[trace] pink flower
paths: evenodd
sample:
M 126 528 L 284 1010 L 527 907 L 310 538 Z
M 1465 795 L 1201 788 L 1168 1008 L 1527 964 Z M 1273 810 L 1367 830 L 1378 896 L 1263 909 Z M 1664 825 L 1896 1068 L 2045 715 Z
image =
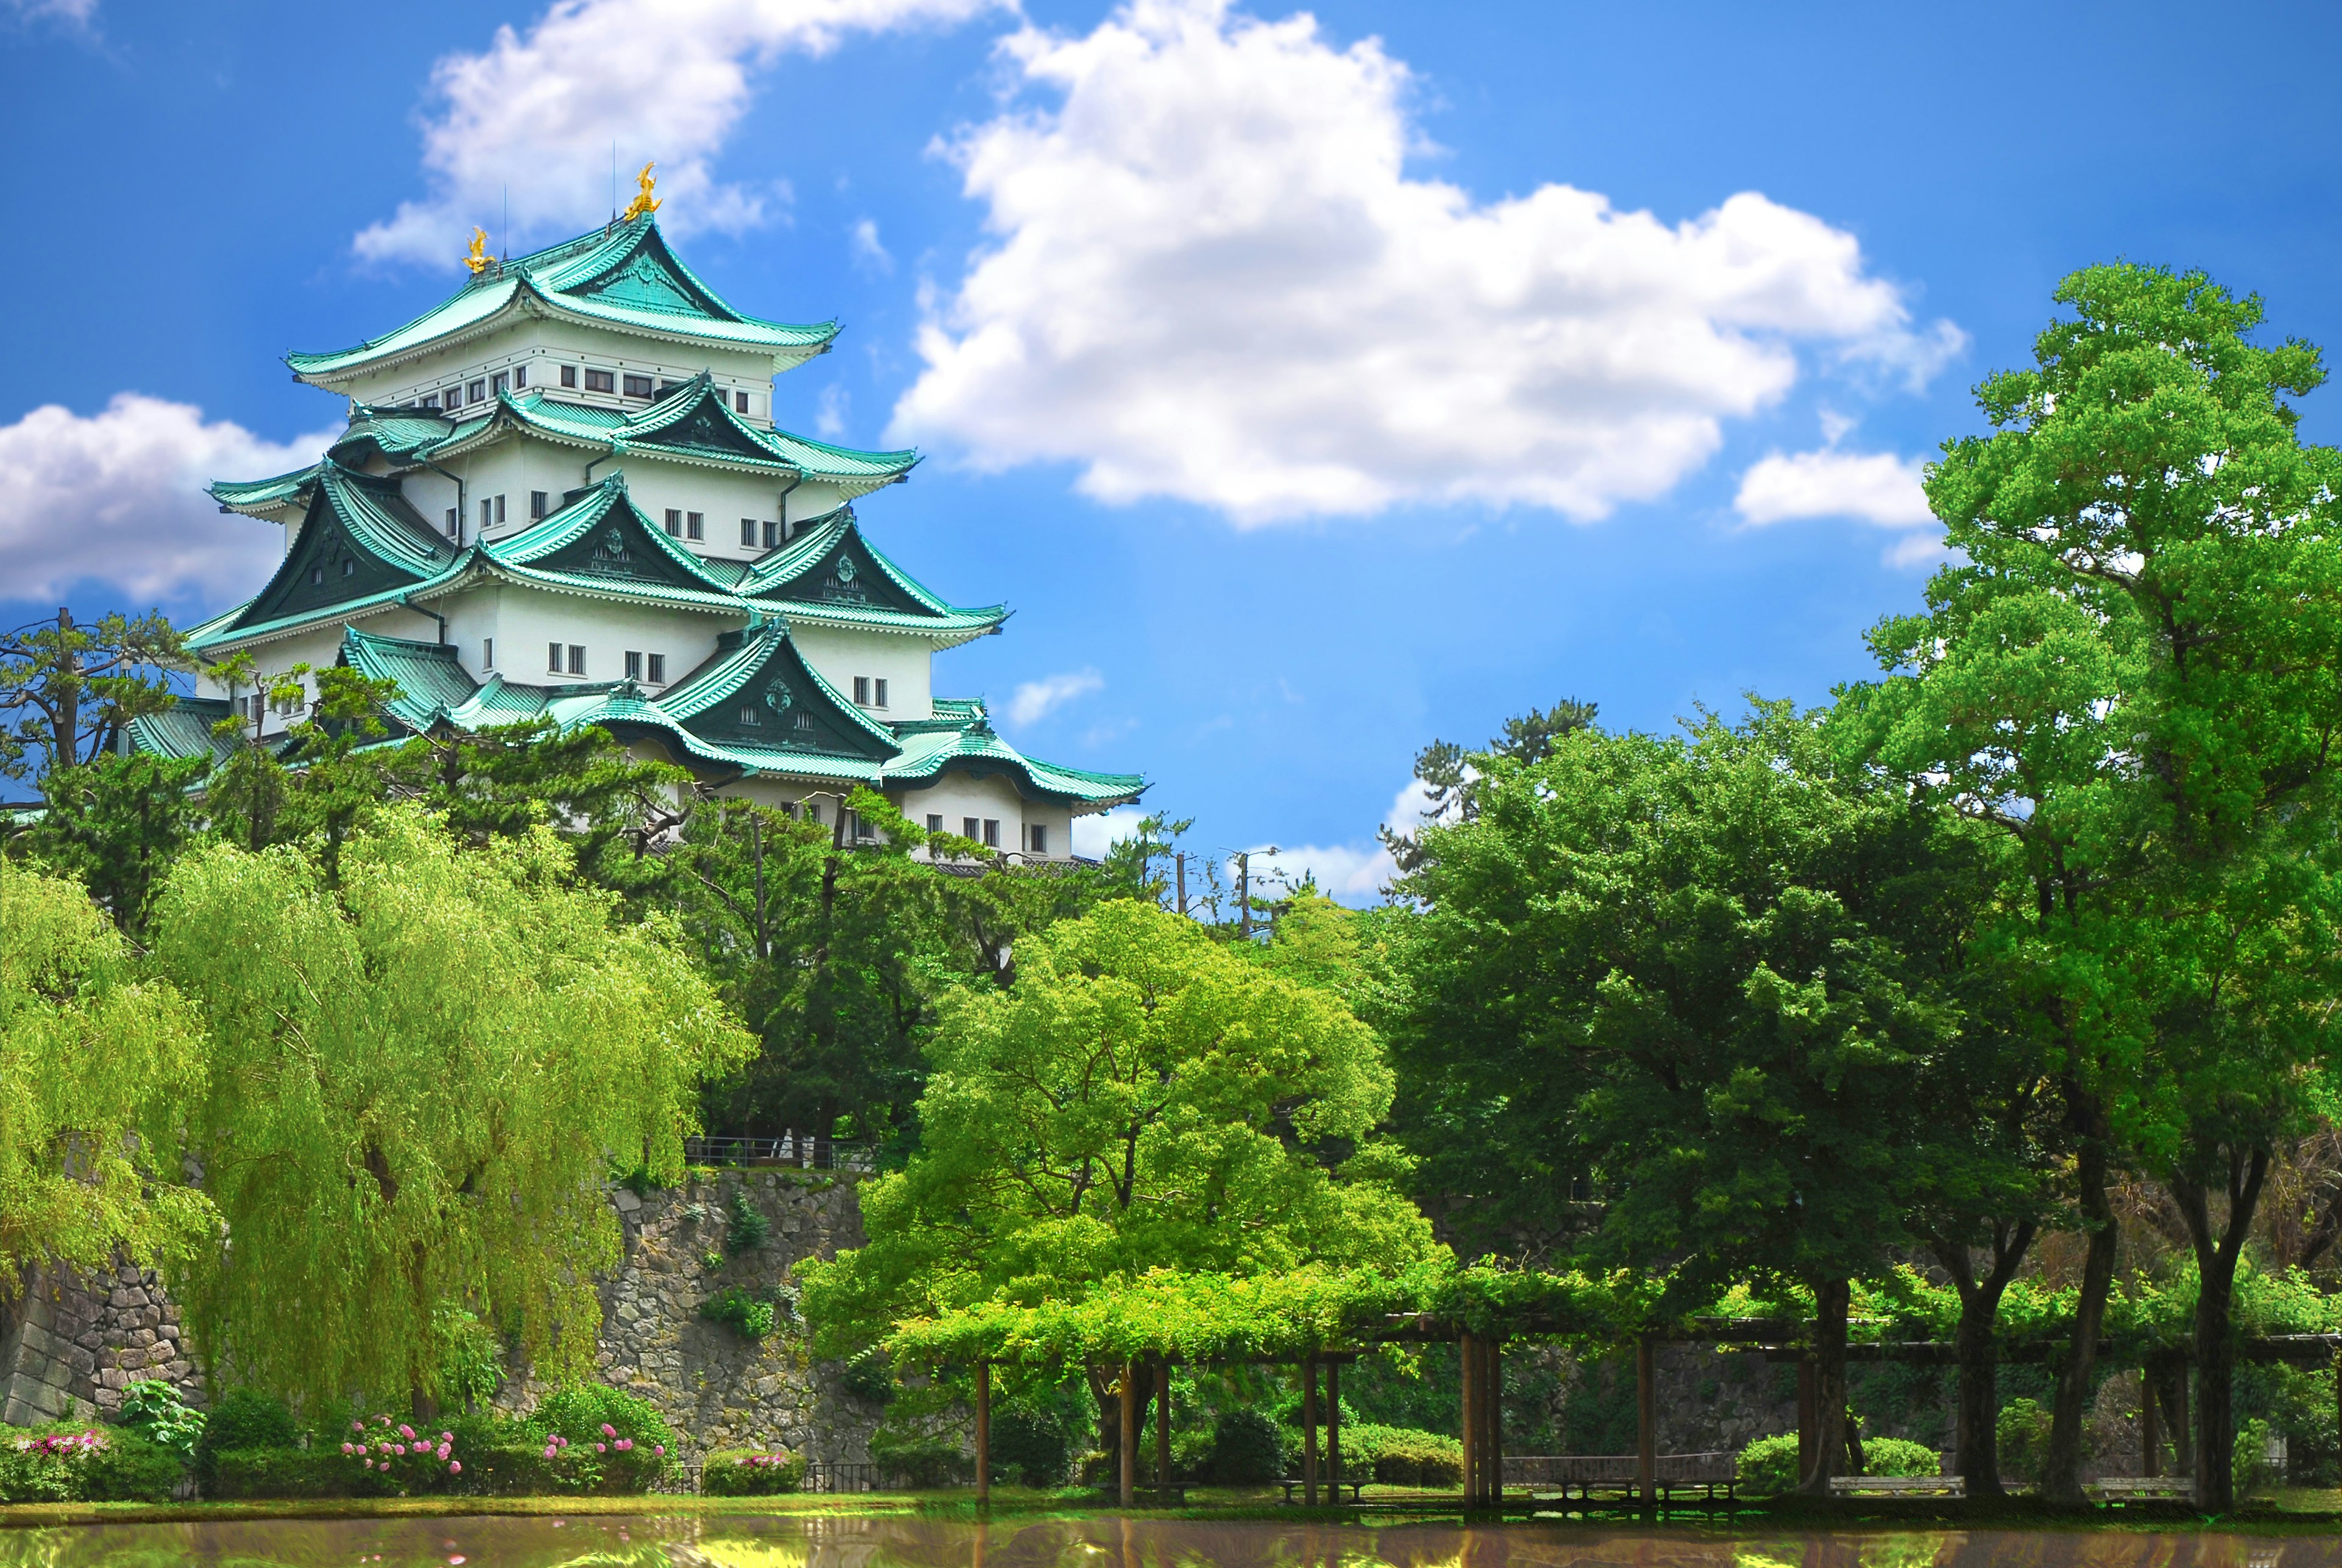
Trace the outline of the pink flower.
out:
M 444 1443 L 435 1450 L 435 1457 L 442 1461 L 449 1460 L 451 1450 L 450 1445 Z
M 439 1435 L 439 1442 L 443 1443 L 452 1443 L 453 1438 L 451 1432 L 443 1431 Z
M 412 1428 L 406 1424 L 401 1423 L 397 1428 L 398 1434 L 404 1439 L 412 1440 L 415 1435 Z
M 365 1432 L 365 1423 L 354 1420 L 352 1423 L 352 1431 L 361 1433 Z
M 606 1438 L 615 1438 L 617 1434 L 614 1426 L 609 1423 L 606 1423 L 601 1425 L 601 1430 Z
M 374 1461 L 369 1458 L 363 1461 L 364 1468 L 370 1470 L 374 1467 Z
M 544 1451 L 544 1457 L 550 1461 L 556 1456 L 557 1449 L 555 1445 L 549 1443 Z
M 356 1451 L 352 1443 L 345 1442 L 341 1444 L 341 1450 L 346 1456 Z
M 461 1462 L 450 1460 L 448 1468 L 451 1474 L 460 1474 L 462 1470 Z
M 634 1445 L 631 1439 L 618 1439 L 615 1446 L 618 1451 L 625 1452 L 631 1451 Z
M 606 1452 L 606 1444 L 600 1443 L 596 1443 L 594 1447 L 597 1453 L 602 1453 Z
M 664 1445 L 655 1445 L 655 1453 L 658 1456 L 663 1457 L 665 1453 Z

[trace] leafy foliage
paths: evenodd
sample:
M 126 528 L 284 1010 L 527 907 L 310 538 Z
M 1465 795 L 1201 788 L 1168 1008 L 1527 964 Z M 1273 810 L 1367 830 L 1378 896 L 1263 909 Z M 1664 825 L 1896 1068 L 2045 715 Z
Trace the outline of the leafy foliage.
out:
M 1209 1459 L 1210 1478 L 1222 1484 L 1237 1485 L 1262 1484 L 1285 1476 L 1286 1431 L 1266 1413 L 1252 1406 L 1222 1411 L 1215 1423 Z
M 616 1259 L 616 1223 L 597 1188 L 609 1150 L 633 1151 L 667 1180 L 679 1174 L 700 1078 L 733 1067 L 749 1049 L 663 924 L 614 924 L 611 896 L 574 884 L 570 855 L 546 830 L 465 853 L 417 810 L 395 807 L 348 838 L 332 880 L 313 848 L 282 844 L 258 854 L 217 844 L 182 861 L 159 900 L 155 951 L 162 969 L 201 1003 L 213 1027 L 214 1090 L 191 1120 L 210 1192 L 234 1229 L 234 1253 L 207 1260 L 189 1296 L 198 1332 L 216 1362 L 254 1381 L 321 1400 L 350 1389 L 437 1391 L 444 1363 L 441 1306 L 459 1303 L 515 1330 L 533 1362 L 553 1372 L 587 1367 L 600 1313 L 590 1274 Z
M 120 1423 L 141 1433 L 152 1442 L 178 1454 L 184 1463 L 192 1463 L 197 1445 L 206 1429 L 205 1414 L 188 1406 L 175 1385 L 159 1380 L 145 1379 L 130 1382 L 123 1388 L 119 1416 Z
M 710 1495 L 765 1495 L 795 1493 L 801 1488 L 806 1465 L 805 1457 L 784 1449 L 730 1449 L 713 1451 L 705 1457 L 700 1478 L 701 1492 Z

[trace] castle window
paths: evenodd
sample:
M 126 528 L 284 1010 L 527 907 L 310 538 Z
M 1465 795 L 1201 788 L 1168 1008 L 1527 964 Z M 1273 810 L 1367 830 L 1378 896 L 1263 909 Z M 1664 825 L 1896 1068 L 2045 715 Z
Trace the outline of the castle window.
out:
M 977 818 L 963 818 L 961 837 L 975 841 L 979 837 L 981 825 Z
M 671 536 L 680 536 L 682 530 L 681 523 L 682 514 L 680 510 L 669 508 L 665 511 L 664 525 L 666 533 Z
M 586 649 L 584 645 L 569 644 L 567 651 L 568 674 L 582 677 L 586 674 Z
M 448 388 L 444 395 L 445 407 L 452 411 L 463 405 L 462 386 L 458 385 Z
M 705 522 L 704 514 L 697 512 L 686 513 L 686 536 L 692 541 L 705 541 Z
M 875 839 L 875 828 L 856 813 L 848 813 L 852 838 L 860 841 L 870 841 Z
M 577 367 L 571 365 L 564 365 L 559 367 L 559 385 L 564 388 L 575 389 L 577 385 Z
M 875 680 L 875 706 L 881 709 L 888 708 L 888 680 L 882 677 Z
M 510 375 L 505 373 L 499 373 L 492 378 L 491 390 L 500 395 L 510 389 Z
M 811 714 L 801 709 L 796 714 L 795 725 L 797 730 L 810 732 L 816 727 Z
M 313 585 L 322 585 L 324 579 L 324 571 L 322 565 L 313 565 L 310 575 L 310 581 Z
M 736 412 L 741 414 L 746 414 L 749 411 L 749 394 L 744 391 L 734 394 Z
M 761 722 L 760 714 L 754 704 L 743 704 L 739 709 L 738 721 L 743 726 L 753 727 L 759 725 Z
M 1036 854 L 1047 854 L 1046 842 L 1046 830 L 1045 825 L 1036 824 L 1028 825 L 1029 851 Z
M 928 814 L 926 818 L 926 829 L 930 834 L 940 834 L 944 832 L 944 817 L 939 814 Z
M 515 389 L 526 388 L 527 383 L 527 367 L 524 365 L 515 367 L 512 373 L 512 386 Z
M 564 644 L 558 642 L 548 643 L 548 673 L 558 674 L 564 671 Z
M 354 574 L 355 564 L 354 558 L 345 558 L 341 564 L 341 575 L 346 577 Z
M 475 403 L 484 400 L 487 394 L 485 380 L 475 380 L 469 383 L 466 394 L 467 401 Z
M 493 671 L 495 664 L 495 643 L 493 637 L 483 638 L 480 667 L 484 673 Z
M 457 508 L 452 507 L 446 509 L 445 529 L 448 537 L 460 543 L 460 514 Z
M 743 548 L 756 548 L 757 537 L 756 524 L 755 519 L 742 518 L 741 522 L 740 534 L 740 542 Z
M 549 508 L 548 492 L 532 491 L 531 495 L 530 514 L 532 520 L 541 519 L 547 514 Z
M 766 520 L 761 524 L 762 547 L 768 550 L 776 547 L 778 541 L 776 524 L 771 520 Z
M 638 651 L 626 651 L 624 655 L 626 677 L 631 681 L 640 681 L 643 676 L 643 654 Z
M 626 375 L 624 378 L 624 393 L 627 397 L 650 398 L 654 394 L 653 381 L 647 376 Z
M 586 373 L 586 390 L 589 392 L 612 393 L 616 389 L 615 373 L 609 371 L 587 369 Z
M 501 526 L 506 520 L 505 495 L 499 494 L 493 498 L 495 523 Z
M 858 705 L 866 706 L 869 704 L 870 697 L 870 683 L 868 677 L 856 675 L 853 679 L 854 702 Z
M 425 396 L 420 401 L 419 407 L 425 411 L 436 413 L 440 407 L 440 395 L 435 392 Z
M 983 824 L 983 842 L 986 847 L 999 848 L 999 822 L 996 819 L 986 819 Z
M 478 504 L 478 520 L 480 531 L 484 534 L 494 524 L 494 504 L 492 497 L 482 497 Z
M 820 805 L 816 803 L 809 800 L 804 803 L 806 820 L 814 824 L 819 824 L 822 821 Z
M 660 653 L 653 653 L 648 655 L 648 682 L 656 685 L 666 684 L 666 664 L 665 655 Z

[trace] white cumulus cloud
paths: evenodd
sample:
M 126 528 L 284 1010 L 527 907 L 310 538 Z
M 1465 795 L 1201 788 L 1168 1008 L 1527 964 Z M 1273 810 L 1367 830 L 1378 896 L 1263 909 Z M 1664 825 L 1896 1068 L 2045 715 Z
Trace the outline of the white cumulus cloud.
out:
M 884 275 L 892 275 L 895 259 L 881 242 L 875 219 L 865 217 L 852 225 L 849 233 L 849 251 L 856 264 Z
M 1018 684 L 1008 705 L 1008 717 L 1018 725 L 1035 724 L 1064 704 L 1104 688 L 1103 676 L 1094 668 L 1049 675 L 1039 680 Z
M 678 234 L 708 228 L 735 232 L 760 224 L 779 191 L 718 183 L 710 165 L 751 101 L 753 72 L 786 53 L 822 56 L 854 35 L 957 22 L 1010 5 L 1012 0 L 557 0 L 525 32 L 500 26 L 486 51 L 443 56 L 433 69 L 433 105 L 425 121 L 423 159 L 430 193 L 356 235 L 355 248 L 363 258 L 454 265 L 475 223 L 495 230 L 509 190 L 516 246 L 580 230 L 606 216 L 611 204 L 613 141 L 619 159 L 617 201 L 631 199 L 634 175 L 644 161 L 657 160 L 662 224 Z
M 896 407 L 896 435 L 953 445 L 981 469 L 1051 460 L 1077 464 L 1083 491 L 1111 503 L 1172 495 L 1219 509 L 1243 525 L 1316 514 L 1366 513 L 1406 500 L 1524 503 L 1592 520 L 1623 501 L 1659 494 L 1717 449 L 1720 421 L 1757 412 L 1797 382 L 1800 352 L 1907 380 L 1923 379 L 1965 340 L 1949 323 L 1917 325 L 1902 290 L 1870 272 L 1854 235 L 1751 192 L 1674 225 L 1563 184 L 1491 203 L 1404 169 L 1420 140 L 1405 107 L 1410 72 L 1372 39 L 1336 48 L 1307 14 L 1266 22 L 1231 12 L 1224 0 L 1134 0 L 1083 37 L 1024 28 L 1001 45 L 1016 85 L 1034 95 L 948 144 L 993 237 L 936 303 L 918 338 L 926 368 Z
M 1306 876 L 1314 878 L 1320 892 L 1339 902 L 1356 904 L 1374 901 L 1398 873 L 1396 862 L 1377 838 L 1347 844 L 1278 847 L 1271 854 L 1266 846 L 1256 846 L 1252 861 L 1256 872 L 1277 876 L 1289 885 L 1298 885 Z M 1399 834 L 1413 832 L 1431 817 L 1426 790 L 1420 780 L 1410 779 L 1396 794 L 1382 824 Z
M 1149 813 L 1143 807 L 1123 806 L 1102 813 L 1075 818 L 1072 824 L 1072 854 L 1086 859 L 1102 859 L 1113 844 L 1134 837 L 1139 824 Z
M 336 433 L 321 432 L 279 445 L 227 421 L 205 422 L 199 407 L 125 392 L 96 414 L 83 416 L 55 404 L 36 408 L 0 430 L 0 595 L 11 600 L 55 601 L 78 582 L 101 582 L 137 600 L 158 600 L 192 593 L 215 596 L 248 593 L 265 580 L 282 552 L 282 531 L 243 515 L 223 514 L 202 489 L 210 480 L 261 478 L 313 462 Z
M 1734 504 L 1746 522 L 1760 525 L 1796 519 L 1845 516 L 1891 528 L 1913 527 L 1933 521 L 1921 484 L 1924 460 L 1885 454 L 1857 454 L 1822 450 L 1790 454 L 1772 453 L 1745 472 Z

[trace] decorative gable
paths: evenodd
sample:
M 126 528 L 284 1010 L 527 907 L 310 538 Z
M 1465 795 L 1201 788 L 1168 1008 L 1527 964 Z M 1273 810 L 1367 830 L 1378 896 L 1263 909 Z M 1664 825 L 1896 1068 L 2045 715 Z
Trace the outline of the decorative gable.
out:
M 894 754 L 894 749 L 843 708 L 836 695 L 816 677 L 786 635 L 769 638 L 766 656 L 732 694 L 709 704 L 684 721 L 686 729 L 717 744 L 796 751 L 880 761 Z
M 855 527 L 843 529 L 836 544 L 822 560 L 762 595 L 799 602 L 839 604 L 893 611 L 917 615 L 934 615 L 935 610 L 903 589 L 875 560 Z
M 527 563 L 535 568 L 638 584 L 649 584 L 702 592 L 710 587 L 649 536 L 649 525 L 629 504 L 612 504 L 599 520 L 568 544 Z
M 653 233 L 646 231 L 643 244 L 616 267 L 582 285 L 562 291 L 576 295 L 601 297 L 637 307 L 728 319 L 731 314 L 706 298 L 668 263 Z
M 282 562 L 276 574 L 239 619 L 239 624 L 249 625 L 329 608 L 334 605 L 408 586 L 423 578 L 392 566 L 355 541 L 345 523 L 336 514 L 325 485 L 313 489 L 309 509 L 292 550 Z

